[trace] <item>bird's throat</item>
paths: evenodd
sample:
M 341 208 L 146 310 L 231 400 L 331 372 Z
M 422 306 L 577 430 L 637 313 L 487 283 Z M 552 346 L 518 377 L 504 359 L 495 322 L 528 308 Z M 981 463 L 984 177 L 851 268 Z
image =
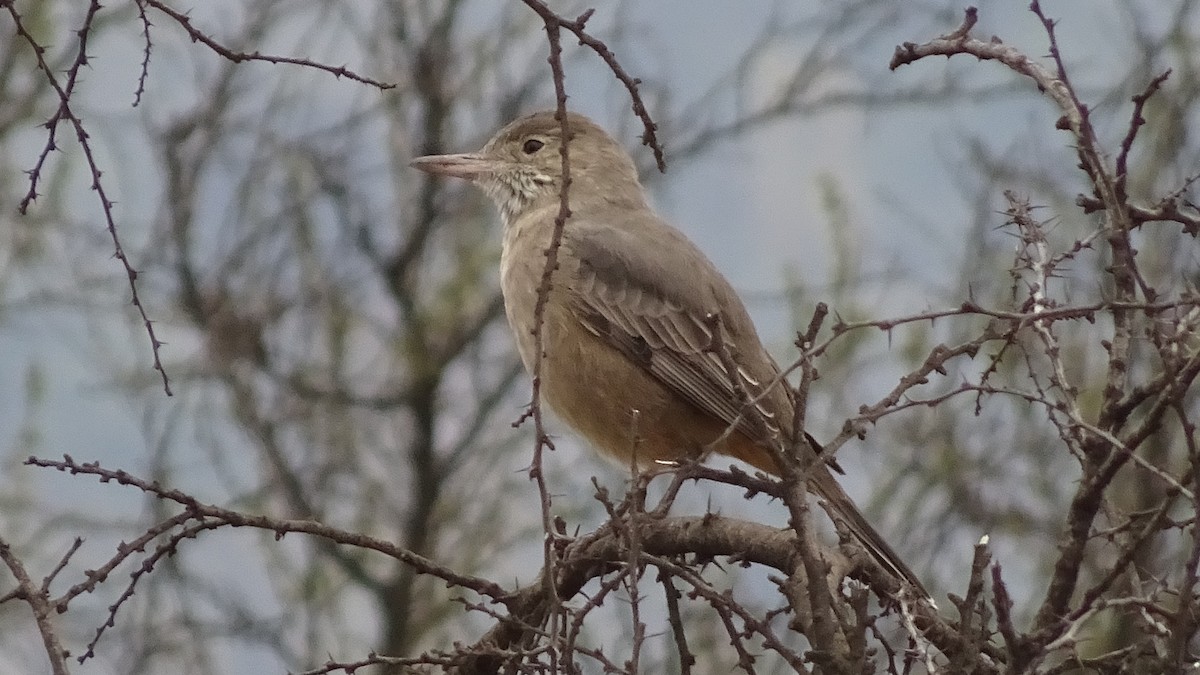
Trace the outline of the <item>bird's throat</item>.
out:
M 550 177 L 537 173 L 517 171 L 509 173 L 493 175 L 479 185 L 500 210 L 506 229 L 540 197 L 551 193 L 553 186 Z

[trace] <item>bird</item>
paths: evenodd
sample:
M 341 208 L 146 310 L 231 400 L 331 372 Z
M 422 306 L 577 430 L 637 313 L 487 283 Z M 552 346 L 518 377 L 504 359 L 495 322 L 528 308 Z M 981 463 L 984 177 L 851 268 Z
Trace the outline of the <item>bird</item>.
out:
M 541 318 L 541 355 L 537 353 L 538 298 L 561 200 L 563 127 L 557 110 L 526 114 L 503 127 L 477 152 L 413 158 L 411 166 L 427 173 L 467 179 L 494 201 L 503 222 L 500 279 L 506 314 L 523 364 L 532 376 L 540 357 L 540 395 L 556 414 L 602 453 L 628 466 L 666 464 L 715 452 L 739 459 L 772 476 L 782 475 L 769 444 L 822 452 L 817 442 L 791 443 L 794 394 L 760 339 L 743 301 L 710 259 L 679 230 L 654 213 L 629 153 L 600 126 L 579 112 L 566 113 L 570 214 L 563 224 L 557 260 Z M 868 522 L 832 474 L 830 463 L 819 457 L 809 465 L 807 489 L 825 502 L 874 560 L 894 578 L 909 583 L 922 597 L 929 597 L 917 576 Z M 756 405 L 757 414 L 743 414 L 746 402 Z

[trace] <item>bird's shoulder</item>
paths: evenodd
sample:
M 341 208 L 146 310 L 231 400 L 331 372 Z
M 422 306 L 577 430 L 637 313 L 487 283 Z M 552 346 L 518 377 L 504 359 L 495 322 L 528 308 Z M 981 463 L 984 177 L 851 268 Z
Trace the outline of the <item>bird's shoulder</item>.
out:
M 563 245 L 570 245 L 578 267 L 572 279 L 576 318 L 593 334 L 654 376 L 670 390 L 713 417 L 735 426 L 750 438 L 767 443 L 779 430 L 777 420 L 788 413 L 790 396 L 786 387 L 778 387 L 756 406 L 769 428 L 761 429 L 741 412 L 742 402 L 734 381 L 754 398 L 774 382 L 779 370 L 762 346 L 747 311 L 728 281 L 687 237 L 656 217 L 640 215 L 629 221 L 609 220 L 602 223 L 586 223 L 569 230 Z M 726 358 L 737 364 L 731 373 Z
M 702 319 L 710 314 L 737 314 L 740 322 L 745 314 L 741 301 L 727 280 L 710 260 L 687 236 L 651 211 L 609 214 L 605 219 L 585 218 L 568 229 L 565 244 L 571 247 L 573 256 L 578 262 L 577 283 L 580 291 L 610 302 L 621 302 L 627 310 L 640 314 L 687 313 Z

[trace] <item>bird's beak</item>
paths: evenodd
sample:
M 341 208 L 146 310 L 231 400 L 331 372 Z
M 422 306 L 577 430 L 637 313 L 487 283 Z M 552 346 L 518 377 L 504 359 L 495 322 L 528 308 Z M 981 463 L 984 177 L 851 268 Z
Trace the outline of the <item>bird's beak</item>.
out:
M 468 179 L 474 179 L 486 174 L 494 173 L 499 167 L 500 163 L 495 160 L 488 159 L 478 154 L 469 153 L 465 154 L 433 155 L 419 157 L 410 161 L 410 166 L 429 173 Z

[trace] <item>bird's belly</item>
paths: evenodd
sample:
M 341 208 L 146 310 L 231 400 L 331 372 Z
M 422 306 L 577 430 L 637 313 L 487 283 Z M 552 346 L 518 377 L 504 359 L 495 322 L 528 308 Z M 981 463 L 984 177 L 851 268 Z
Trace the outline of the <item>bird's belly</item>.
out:
M 602 454 L 626 466 L 635 455 L 639 465 L 648 466 L 657 461 L 670 461 L 705 453 L 709 449 L 746 460 L 769 471 L 772 465 L 763 451 L 738 432 L 718 447 L 709 448 L 724 432 L 726 424 L 702 412 L 686 400 L 668 391 L 658 380 L 584 327 L 570 309 L 570 291 L 566 288 L 573 270 L 561 268 L 555 275 L 542 319 L 542 344 L 541 389 L 542 401 Z M 510 227 L 501 260 L 501 283 L 505 298 L 506 314 L 526 370 L 533 376 L 537 352 L 535 337 L 537 295 L 546 258 L 531 244 L 529 238 Z
M 542 368 L 542 391 L 544 399 L 557 414 L 605 455 L 625 465 L 634 457 L 641 466 L 693 456 L 700 456 L 724 430 L 724 424 L 701 413 L 689 403 L 669 393 L 663 385 L 620 353 L 583 328 L 568 311 L 553 311 L 547 314 L 545 359 Z

